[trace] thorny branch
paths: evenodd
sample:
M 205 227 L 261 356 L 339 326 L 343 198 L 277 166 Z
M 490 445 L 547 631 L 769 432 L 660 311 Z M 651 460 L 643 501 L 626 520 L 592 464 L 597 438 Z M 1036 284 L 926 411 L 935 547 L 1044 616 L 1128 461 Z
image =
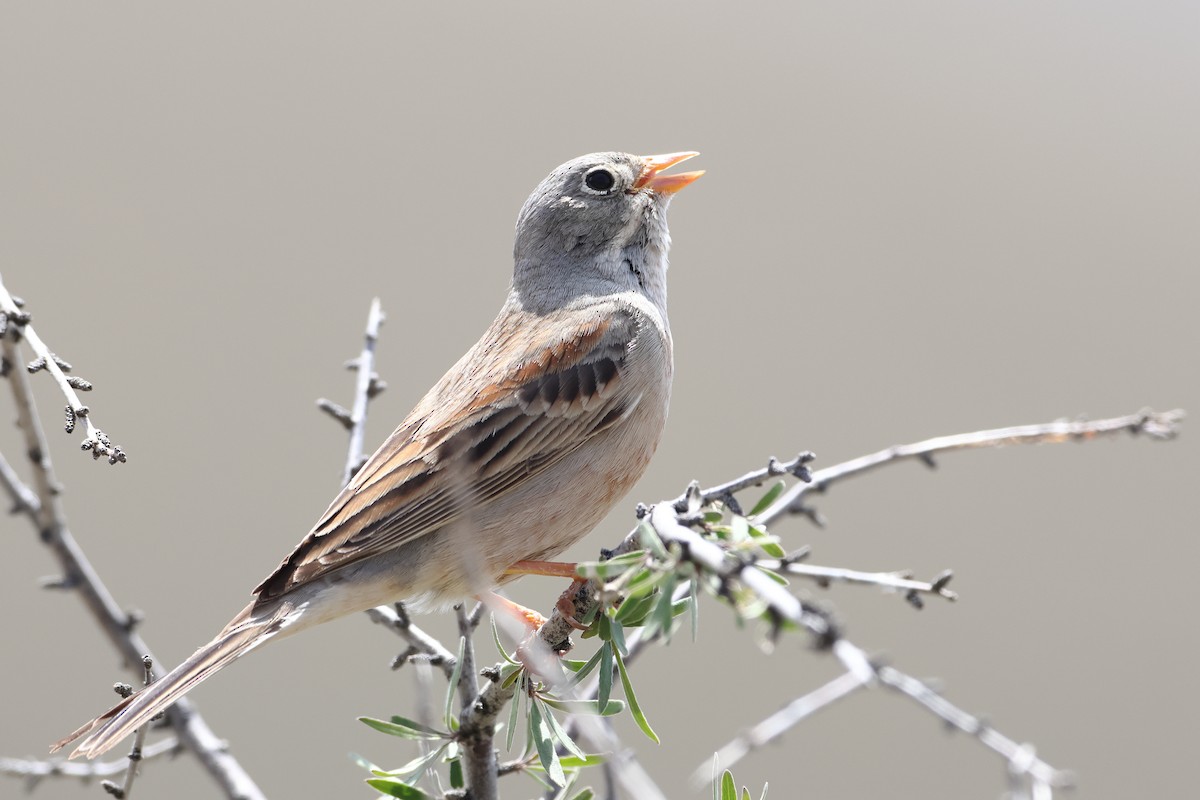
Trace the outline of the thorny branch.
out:
M 95 460 L 105 456 L 110 464 L 123 463 L 127 460 L 126 453 L 118 446 L 113 444 L 105 433 L 92 423 L 89 407 L 82 403 L 76 391 L 91 391 L 93 387 L 91 383 L 79 377 L 65 374 L 72 370 L 72 366 L 50 350 L 37 334 L 30 323 L 32 316 L 21 308 L 21 302 L 10 294 L 0 278 L 0 338 L 11 334 L 18 342 L 21 338 L 28 342 L 35 355 L 34 359 L 27 364 L 27 371 L 32 374 L 44 370 L 51 374 L 67 402 L 65 413 L 65 429 L 68 434 L 73 432 L 79 420 L 83 420 L 86 434 L 80 448 L 91 452 Z M 4 372 L 11 368 L 14 362 L 10 360 L 4 368 Z
M 56 588 L 75 589 L 101 628 L 127 663 L 140 665 L 151 650 L 136 631 L 137 616 L 122 610 L 89 562 L 68 528 L 58 482 L 48 452 L 44 432 L 39 420 L 27 374 L 21 370 L 9 370 L 8 376 L 33 475 L 33 491 L 26 488 L 11 469 L 0 469 L 0 479 L 16 502 L 16 510 L 31 520 L 60 563 L 64 576 L 53 584 Z M 177 701 L 166 713 L 181 746 L 195 754 L 205 769 L 228 797 L 250 800 L 264 796 L 220 739 L 209 728 L 189 700 Z M 20 363 L 19 348 L 11 335 L 0 336 L 4 363 Z M 69 774 L 61 770 L 48 770 L 46 774 Z M 26 339 L 31 332 L 26 325 Z

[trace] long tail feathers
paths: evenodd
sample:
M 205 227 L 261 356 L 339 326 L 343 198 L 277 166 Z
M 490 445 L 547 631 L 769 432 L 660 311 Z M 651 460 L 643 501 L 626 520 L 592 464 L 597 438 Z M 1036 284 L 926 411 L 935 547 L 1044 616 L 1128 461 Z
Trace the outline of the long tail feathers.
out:
M 169 706 L 200 682 L 238 658 L 278 634 L 286 609 L 278 608 L 273 613 L 253 618 L 253 604 L 240 614 L 215 638 L 170 672 L 56 743 L 50 749 L 55 752 L 79 738 L 86 736 L 70 755 L 71 759 L 81 756 L 93 758 L 104 753 Z

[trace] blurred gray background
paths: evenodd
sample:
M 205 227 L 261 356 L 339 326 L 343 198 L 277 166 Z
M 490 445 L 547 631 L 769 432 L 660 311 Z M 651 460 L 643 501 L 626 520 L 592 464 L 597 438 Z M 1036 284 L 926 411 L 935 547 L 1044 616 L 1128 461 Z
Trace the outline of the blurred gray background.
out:
M 86 402 L 131 460 L 117 469 L 91 463 L 56 426 L 62 402 L 44 375 L 36 380 L 73 529 L 122 604 L 145 611 L 144 636 L 172 666 L 215 632 L 304 533 L 337 489 L 346 435 L 313 407 L 319 395 L 348 402 L 352 378 L 340 365 L 356 353 L 371 296 L 388 311 L 378 368 L 391 387 L 371 408 L 372 448 L 490 321 L 509 282 L 512 222 L 527 193 L 554 165 L 585 152 L 700 150 L 707 175 L 672 204 L 671 300 L 678 372 L 669 429 L 645 480 L 572 555 L 588 559 L 631 527 L 633 503 L 675 496 L 692 477 L 710 484 L 809 447 L 823 466 L 895 443 L 987 427 L 1182 406 L 1200 409 L 1196 363 L 1200 189 L 1200 6 L 1189 2 L 1092 2 L 1048 3 L 407 3 L 5 4 L 0 13 L 0 272 L 34 313 L 36 329 L 96 387 Z M 934 602 L 922 613 L 870 588 L 805 589 L 833 603 L 854 640 L 917 675 L 944 678 L 948 696 L 1080 777 L 1079 797 L 1181 796 L 1194 781 L 1198 709 L 1195 668 L 1197 437 L 1164 444 L 1130 440 L 949 455 L 935 473 L 908 463 L 840 487 L 819 502 L 831 525 L 819 532 L 800 519 L 776 526 L 789 547 L 812 543 L 815 563 L 870 569 L 956 570 L 957 605 Z M 272 797 L 371 797 L 348 751 L 394 767 L 412 756 L 405 743 L 367 731 L 354 716 L 412 712 L 412 676 L 386 668 L 400 641 L 358 616 L 258 652 L 193 693 L 200 710 Z M 995 798 L 1005 787 L 1001 761 L 897 697 L 867 692 L 826 711 L 735 769 L 739 780 L 776 797 Z M 663 746 L 646 745 L 626 718 L 618 726 L 671 797 L 692 797 L 684 778 L 731 736 L 834 674 L 834 664 L 797 637 L 766 656 L 710 602 L 695 644 L 685 635 L 637 665 L 637 681 Z M 2 518 L 0 755 L 31 755 L 110 703 L 109 684 L 126 675 L 74 596 L 36 588 L 56 566 L 23 519 Z M 139 797 L 207 798 L 215 791 L 193 760 L 147 766 Z M 526 578 L 511 593 L 547 609 L 562 585 Z M 101 797 L 99 789 L 56 780 L 35 797 Z M 535 795 L 532 783 L 506 778 L 506 798 Z M 16 435 L 3 425 L 0 449 L 19 462 Z M 0 797 L 19 796 L 21 784 L 2 779 Z

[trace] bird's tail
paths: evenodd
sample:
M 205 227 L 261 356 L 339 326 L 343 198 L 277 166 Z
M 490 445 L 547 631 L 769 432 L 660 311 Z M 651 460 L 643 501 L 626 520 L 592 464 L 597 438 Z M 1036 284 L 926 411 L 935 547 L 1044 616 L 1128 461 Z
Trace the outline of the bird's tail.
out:
M 71 758 L 82 756 L 93 758 L 104 753 L 168 707 L 196 685 L 241 656 L 278 634 L 286 626 L 290 609 L 287 604 L 276 603 L 270 610 L 256 609 L 253 603 L 230 622 L 222 632 L 165 676 L 125 699 L 100 716 L 84 725 L 51 747 L 53 753 L 81 737 L 85 737 L 71 754 Z

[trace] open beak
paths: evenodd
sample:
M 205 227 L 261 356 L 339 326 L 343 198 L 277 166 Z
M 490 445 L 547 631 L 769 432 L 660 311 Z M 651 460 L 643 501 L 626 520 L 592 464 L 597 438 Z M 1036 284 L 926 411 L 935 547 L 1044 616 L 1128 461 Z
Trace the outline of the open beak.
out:
M 689 151 L 661 155 L 645 156 L 641 157 L 644 164 L 643 170 L 633 185 L 634 190 L 649 189 L 662 194 L 673 194 L 695 181 L 704 174 L 704 170 L 666 175 L 660 173 L 674 165 L 698 155 L 698 152 Z

